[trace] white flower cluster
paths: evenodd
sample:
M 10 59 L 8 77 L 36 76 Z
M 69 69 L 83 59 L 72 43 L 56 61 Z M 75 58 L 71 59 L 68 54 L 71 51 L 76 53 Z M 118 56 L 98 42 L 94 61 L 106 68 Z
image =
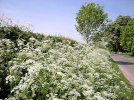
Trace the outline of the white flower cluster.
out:
M 6 62 L 4 60 L 9 60 L 7 58 L 9 58 L 14 51 L 13 49 L 15 46 L 14 43 L 12 42 L 9 39 L 0 39 L 0 71 L 1 71 L 2 67 L 5 67 L 3 62 Z M 6 57 L 8 57 L 6 58 Z M 1 73 L 0 74 L 1 74 Z
M 106 51 L 102 49 L 98 49 L 94 47 L 90 47 L 82 44 L 77 44 L 77 43 L 72 46 L 69 44 L 65 44 L 60 42 L 54 43 L 52 39 L 47 39 L 40 42 L 37 40 L 33 38 L 31 38 L 29 43 L 28 43 L 24 45 L 24 42 L 20 40 L 17 42 L 19 47 L 23 45 L 23 49 L 20 50 L 17 54 L 16 58 L 12 58 L 14 59 L 7 64 L 11 67 L 9 67 L 9 71 L 10 75 L 6 78 L 7 82 L 10 82 L 12 88 L 11 89 L 11 94 L 14 94 L 9 97 L 9 100 L 13 98 L 17 100 L 25 99 L 28 100 L 34 99 L 43 100 L 47 99 L 54 100 L 75 100 L 79 99 L 90 100 L 110 100 L 117 99 L 123 95 L 126 95 L 124 94 L 123 93 L 122 88 L 129 92 L 130 90 L 124 82 L 121 82 L 118 71 L 115 70 L 112 65 L 112 62 L 110 61 L 109 52 Z

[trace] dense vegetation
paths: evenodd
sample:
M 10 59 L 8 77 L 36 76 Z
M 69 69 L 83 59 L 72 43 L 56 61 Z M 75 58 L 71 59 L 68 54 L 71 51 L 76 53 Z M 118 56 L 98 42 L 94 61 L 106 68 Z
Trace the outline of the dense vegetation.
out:
M 87 43 L 91 42 L 91 36 L 95 34 L 97 32 L 103 29 L 105 24 L 107 20 L 107 14 L 103 11 L 103 7 L 102 7 L 99 5 L 95 3 L 91 2 L 91 3 L 84 5 L 81 7 L 76 16 L 76 23 L 77 21 L 76 28 L 79 33 L 80 31 L 80 33 L 83 37 L 86 42 Z
M 46 36 L 42 34 L 32 32 L 28 28 L 12 24 L 13 22 L 0 19 L 0 99 L 11 100 L 78 100 L 134 100 L 133 90 L 128 84 L 122 76 L 115 63 L 111 60 L 109 52 L 103 49 L 98 48 L 95 46 L 91 46 L 84 44 L 77 43 L 76 41 L 62 37 L 50 36 Z M 89 3 L 81 7 L 78 13 L 76 18 L 77 22 L 76 28 L 82 35 L 88 44 L 92 39 L 95 44 L 99 44 L 107 47 L 112 51 L 131 52 L 134 56 L 134 19 L 129 16 L 119 16 L 115 21 L 111 22 L 106 26 L 107 14 L 105 14 L 102 7 L 97 4 L 93 3 Z
M 129 16 L 118 16 L 115 21 L 110 22 L 104 30 L 104 31 L 101 32 L 96 34 L 93 38 L 93 40 L 96 44 L 96 42 L 98 43 L 103 40 L 107 43 L 106 46 L 110 51 L 119 52 L 125 52 L 123 53 L 130 52 L 134 57 L 134 18 L 132 18 Z
M 76 16 L 76 23 L 77 21 L 76 27 L 77 31 L 82 35 L 86 42 L 86 43 L 93 42 L 98 45 L 102 47 L 103 46 L 107 47 L 110 51 L 117 52 L 130 52 L 134 57 L 134 18 L 133 18 L 129 16 L 118 16 L 115 21 L 112 21 L 108 22 L 107 16 L 108 15 L 104 12 L 103 7 L 99 6 L 99 5 L 92 2 L 91 3 L 83 5 L 78 12 Z
M 120 100 L 133 100 L 134 98 L 132 90 L 122 78 L 120 72 L 116 68 L 110 57 L 109 52 L 105 51 L 105 50 L 83 44 L 78 43 L 75 41 L 61 37 L 49 36 L 45 36 L 41 34 L 34 33 L 30 31 L 23 30 L 20 26 L 14 25 L 1 25 L 0 30 L 0 98 L 2 99 L 6 98 L 9 100 L 47 100 L 45 99 L 54 100 L 59 100 L 63 99 L 68 100 L 82 100 L 80 99 L 89 100 L 93 100 L 91 99 L 98 100 L 103 99 L 111 100 L 115 99 Z

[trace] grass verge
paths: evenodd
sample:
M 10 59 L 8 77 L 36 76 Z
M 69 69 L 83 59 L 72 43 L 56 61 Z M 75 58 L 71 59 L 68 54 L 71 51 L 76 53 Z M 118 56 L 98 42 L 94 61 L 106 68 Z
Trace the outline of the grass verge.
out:
M 124 81 L 127 85 L 127 86 L 131 88 L 133 93 L 134 93 L 134 88 L 130 83 L 128 79 L 127 81 L 127 79 L 124 75 L 122 71 L 120 69 L 116 63 L 113 59 L 110 60 L 113 62 L 112 65 L 115 69 L 116 70 L 119 72 L 119 76 L 123 82 Z
M 132 56 L 125 54 L 118 54 L 128 58 L 133 59 L 134 59 L 134 56 Z

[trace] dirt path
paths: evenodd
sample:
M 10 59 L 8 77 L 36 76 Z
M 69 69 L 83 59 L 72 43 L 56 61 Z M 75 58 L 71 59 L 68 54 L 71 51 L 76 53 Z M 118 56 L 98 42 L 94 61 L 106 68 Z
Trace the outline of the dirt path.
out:
M 130 81 L 130 85 L 131 83 L 134 88 L 134 59 L 132 59 L 119 55 L 114 55 L 116 54 L 112 55 L 113 60 L 116 61 L 116 62 L 118 65 L 120 69 L 128 80 Z

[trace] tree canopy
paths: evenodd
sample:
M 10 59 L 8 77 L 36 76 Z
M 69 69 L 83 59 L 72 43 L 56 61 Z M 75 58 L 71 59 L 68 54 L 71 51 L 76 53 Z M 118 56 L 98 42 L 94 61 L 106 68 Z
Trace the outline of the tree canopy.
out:
M 134 54 L 134 18 L 130 19 L 132 20 L 129 20 L 127 25 L 123 27 L 121 31 L 122 33 L 120 37 L 120 42 L 123 48 L 124 49 L 130 52 L 132 52 L 133 56 Z
M 80 31 L 80 33 L 83 37 L 85 39 L 86 43 L 89 43 L 90 39 L 90 36 L 101 30 L 101 28 L 104 24 L 107 18 L 107 14 L 104 12 L 103 7 L 99 5 L 92 2 L 90 3 L 89 3 L 85 5 L 82 6 L 78 12 L 76 16 L 76 22 L 77 20 L 76 28 L 79 33 Z
M 93 40 L 98 43 L 99 42 L 103 39 L 106 39 L 104 40 L 108 43 L 107 44 L 106 46 L 110 49 L 109 50 L 116 52 L 131 52 L 133 56 L 134 54 L 134 18 L 133 18 L 129 16 L 118 16 L 115 21 L 113 21 L 109 22 L 109 23 L 103 32 L 99 33 L 94 36 Z

